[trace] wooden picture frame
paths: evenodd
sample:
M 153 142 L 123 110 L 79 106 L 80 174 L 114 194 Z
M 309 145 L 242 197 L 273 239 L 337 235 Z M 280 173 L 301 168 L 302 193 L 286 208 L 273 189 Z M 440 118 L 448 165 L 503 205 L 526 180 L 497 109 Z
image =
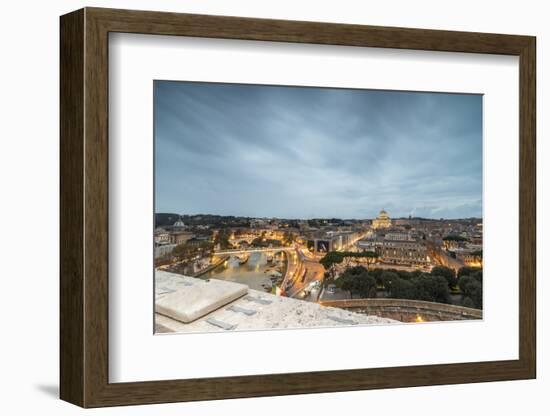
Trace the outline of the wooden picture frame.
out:
M 62 16 L 60 22 L 61 38 L 60 63 L 61 67 L 60 120 L 61 147 L 60 306 L 60 395 L 62 399 L 83 407 L 93 407 L 327 392 L 536 378 L 536 241 L 535 56 L 535 37 L 308 22 L 91 8 L 86 8 Z M 518 56 L 520 69 L 519 92 L 520 147 L 519 224 L 519 360 L 347 370 L 127 383 L 109 383 L 108 374 L 108 171 L 108 35 L 112 32 L 322 44 L 509 55 Z

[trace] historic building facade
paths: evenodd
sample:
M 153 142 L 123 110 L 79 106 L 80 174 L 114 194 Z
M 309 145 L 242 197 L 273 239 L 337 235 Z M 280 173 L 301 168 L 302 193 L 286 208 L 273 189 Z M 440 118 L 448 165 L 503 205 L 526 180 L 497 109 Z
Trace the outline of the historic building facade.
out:
M 378 236 L 374 236 L 362 239 L 357 242 L 357 247 L 359 251 L 368 251 L 375 252 L 378 256 L 379 261 L 383 263 L 410 266 L 426 266 L 429 262 L 427 251 L 427 247 L 421 241 L 414 238 L 408 233 L 401 233 L 393 232 L 391 233 L 386 233 L 384 237 Z
M 421 266 L 427 265 L 428 262 L 427 249 L 423 244 L 417 241 L 389 240 L 385 240 L 379 247 L 379 254 L 380 258 L 384 263 L 395 264 Z

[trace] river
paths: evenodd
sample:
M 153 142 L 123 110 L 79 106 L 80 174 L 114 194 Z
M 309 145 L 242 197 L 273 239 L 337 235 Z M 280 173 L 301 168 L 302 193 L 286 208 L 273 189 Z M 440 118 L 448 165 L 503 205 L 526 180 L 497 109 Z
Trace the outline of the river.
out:
M 269 288 L 271 286 L 270 271 L 280 271 L 284 269 L 285 255 L 280 253 L 274 258 L 272 262 L 268 262 L 268 256 L 264 253 L 252 253 L 246 263 L 240 264 L 238 258 L 233 256 L 219 266 L 201 276 L 201 278 L 212 278 L 222 280 L 226 280 L 246 284 L 252 289 L 263 291 L 270 291 Z

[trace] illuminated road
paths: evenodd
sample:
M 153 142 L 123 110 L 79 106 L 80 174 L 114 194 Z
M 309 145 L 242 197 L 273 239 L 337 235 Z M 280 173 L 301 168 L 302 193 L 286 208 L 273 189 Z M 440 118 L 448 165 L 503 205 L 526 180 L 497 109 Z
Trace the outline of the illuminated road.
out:
M 298 254 L 299 263 L 300 267 L 296 276 L 290 281 L 286 281 L 285 291 L 287 296 L 310 301 L 317 302 L 320 294 L 320 289 L 324 279 L 325 268 L 318 262 L 324 255 L 315 255 L 303 247 L 297 246 L 296 251 Z M 354 251 L 356 241 L 364 237 L 364 233 L 347 245 L 346 250 Z M 317 288 L 313 287 L 315 282 L 317 282 Z
M 432 258 L 432 261 L 439 265 L 454 269 L 456 271 L 457 271 L 464 266 L 464 263 L 452 257 L 446 253 L 437 245 L 432 242 L 428 241 L 426 244 L 428 251 L 429 256 Z
M 306 298 L 307 297 L 304 291 L 310 289 L 312 284 L 317 281 L 321 284 L 324 276 L 324 267 L 300 247 L 295 250 L 298 269 L 297 274 L 295 273 L 289 281 L 285 282 L 285 290 L 288 297 Z M 317 299 L 310 299 L 315 301 Z
M 292 247 L 291 251 L 286 251 L 287 257 L 287 269 L 284 278 L 282 282 L 281 287 L 287 296 L 290 289 L 294 284 L 297 279 L 299 279 L 299 275 L 301 274 L 302 266 L 300 259 L 298 255 L 298 250 Z

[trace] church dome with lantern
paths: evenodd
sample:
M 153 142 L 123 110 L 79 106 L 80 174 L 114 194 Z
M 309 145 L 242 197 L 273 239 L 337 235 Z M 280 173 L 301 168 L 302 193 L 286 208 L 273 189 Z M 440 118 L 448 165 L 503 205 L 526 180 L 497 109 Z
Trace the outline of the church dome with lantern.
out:
M 173 228 L 185 228 L 185 225 L 181 217 L 182 216 L 179 216 L 177 221 L 173 224 Z
M 382 209 L 379 214 L 377 218 L 372 221 L 372 227 L 376 229 L 383 228 L 390 228 L 392 224 L 389 216 L 387 212 L 383 209 Z

